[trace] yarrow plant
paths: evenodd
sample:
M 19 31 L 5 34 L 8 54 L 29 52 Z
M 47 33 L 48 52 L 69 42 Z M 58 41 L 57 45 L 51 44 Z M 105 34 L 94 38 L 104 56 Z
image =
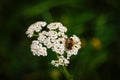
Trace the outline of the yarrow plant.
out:
M 73 55 L 77 55 L 78 51 L 81 47 L 81 42 L 79 38 L 75 35 L 74 35 L 69 38 L 68 37 L 65 33 L 67 32 L 67 28 L 61 23 L 60 22 L 56 22 L 48 24 L 46 22 L 42 21 L 39 21 L 31 25 L 30 26 L 27 30 L 26 33 L 29 38 L 30 38 L 37 35 L 37 39 L 32 41 L 31 48 L 31 52 L 32 50 L 33 55 L 42 56 L 47 56 L 48 54 L 47 49 L 51 49 L 54 53 L 55 51 L 55 55 L 57 55 L 58 60 L 52 60 L 51 63 L 53 65 L 56 67 L 63 66 L 67 66 L 70 62 L 70 57 Z

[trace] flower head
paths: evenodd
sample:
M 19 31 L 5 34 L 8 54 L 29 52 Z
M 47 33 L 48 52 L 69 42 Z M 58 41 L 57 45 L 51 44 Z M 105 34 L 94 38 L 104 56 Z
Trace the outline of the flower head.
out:
M 81 47 L 81 42 L 79 38 L 75 35 L 74 35 L 69 38 L 68 37 L 65 33 L 66 31 L 67 33 L 67 29 L 66 27 L 62 25 L 62 23 L 57 22 L 51 23 L 46 26 L 46 24 L 48 23 L 44 22 L 39 22 L 41 21 L 37 22 L 31 25 L 26 32 L 26 33 L 28 36 L 29 37 L 33 37 L 31 36 L 35 33 L 34 32 L 38 33 L 38 37 L 37 40 L 33 40 L 31 46 L 31 50 L 33 53 L 33 55 L 43 56 L 47 56 L 48 55 L 47 53 L 47 49 L 51 49 L 51 50 L 56 53 L 53 54 L 57 54 L 57 56 L 58 60 L 52 60 L 51 63 L 52 64 L 57 67 L 60 66 L 66 66 L 70 63 L 69 60 L 72 55 L 76 55 L 78 52 L 78 51 Z M 45 27 L 48 29 L 46 30 L 42 30 L 44 26 Z M 64 56 L 65 53 L 68 56 Z M 68 40 L 69 39 L 71 40 Z

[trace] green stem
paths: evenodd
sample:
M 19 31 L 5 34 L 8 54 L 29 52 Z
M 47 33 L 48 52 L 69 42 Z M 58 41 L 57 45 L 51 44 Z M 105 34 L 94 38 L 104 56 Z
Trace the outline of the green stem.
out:
M 35 34 L 34 33 L 32 37 L 38 37 L 40 35 Z
M 68 80 L 73 80 L 72 76 L 70 75 L 65 66 L 62 66 L 62 72 Z

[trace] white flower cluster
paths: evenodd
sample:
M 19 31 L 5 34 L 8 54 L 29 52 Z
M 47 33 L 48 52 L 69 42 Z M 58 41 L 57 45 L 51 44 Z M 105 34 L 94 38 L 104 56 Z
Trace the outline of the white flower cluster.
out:
M 63 66 L 67 66 L 68 63 L 69 65 L 69 60 L 67 59 L 63 56 L 59 56 L 58 60 L 52 60 L 51 63 L 57 67 L 61 65 Z
M 37 32 L 41 31 L 42 27 L 46 26 L 47 23 L 45 22 L 37 22 L 31 25 L 30 26 L 26 32 L 27 35 L 28 33 L 28 37 L 33 37 L 31 36 L 35 33 L 33 32 Z
M 46 47 L 43 47 L 41 43 L 40 44 L 38 40 L 34 40 L 33 42 L 32 40 L 31 49 L 32 53 L 33 51 L 33 55 L 38 55 L 38 56 L 42 55 L 43 56 L 47 56 L 47 54 Z
M 39 21 L 35 23 L 30 26 L 26 32 L 27 36 L 28 34 L 28 37 L 32 38 L 30 37 L 34 36 L 32 35 L 37 33 L 38 37 L 37 40 L 33 40 L 31 46 L 31 50 L 33 53 L 33 55 L 43 56 L 47 56 L 47 49 L 50 49 L 57 54 L 57 56 L 58 60 L 52 60 L 51 63 L 52 64 L 57 67 L 61 65 L 62 66 L 66 66 L 70 63 L 69 60 L 72 55 L 76 55 L 78 51 L 81 47 L 81 43 L 79 38 L 75 35 L 71 36 L 73 37 L 68 38 L 66 34 L 65 36 L 65 32 L 67 32 L 67 28 L 60 23 L 58 22 L 51 23 L 47 25 L 47 23 L 45 22 Z M 67 39 L 70 39 L 68 42 Z M 70 48 L 65 47 L 67 46 Z M 65 54 L 66 56 L 63 55 Z

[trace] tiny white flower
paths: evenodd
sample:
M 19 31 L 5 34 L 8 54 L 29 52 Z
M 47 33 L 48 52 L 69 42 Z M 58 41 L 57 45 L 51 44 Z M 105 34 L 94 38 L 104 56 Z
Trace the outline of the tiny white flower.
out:
M 51 63 L 53 65 L 56 67 L 60 66 L 59 65 L 59 61 L 57 60 L 52 60 Z
M 44 35 L 42 34 L 44 33 L 39 33 L 38 39 L 40 43 L 41 41 L 41 43 L 46 40 L 47 37 Z
M 59 31 L 62 32 L 66 32 L 67 30 L 67 28 L 63 26 L 59 26 Z
M 58 32 L 58 35 L 59 37 L 68 38 L 66 34 L 65 36 L 65 33 L 61 32 Z
M 43 43 L 47 48 L 51 48 L 53 46 L 51 42 L 49 36 L 47 39 L 43 41 Z

